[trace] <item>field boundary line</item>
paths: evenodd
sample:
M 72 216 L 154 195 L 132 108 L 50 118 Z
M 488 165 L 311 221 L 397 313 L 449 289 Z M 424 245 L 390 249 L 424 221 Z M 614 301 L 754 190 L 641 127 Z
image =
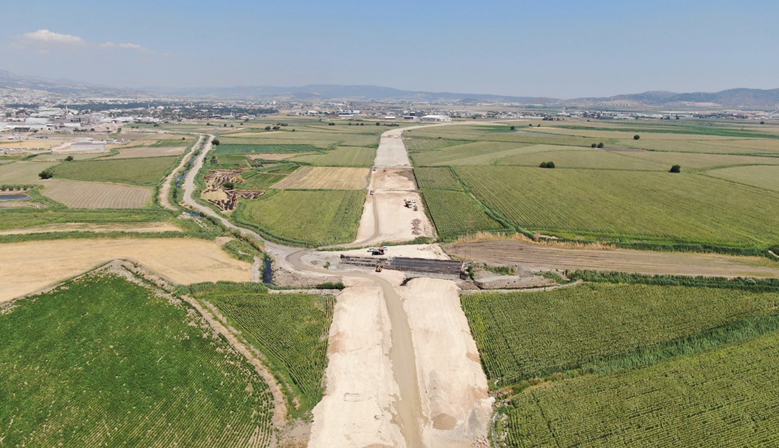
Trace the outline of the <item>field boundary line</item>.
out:
M 539 287 L 520 289 L 496 289 L 460 290 L 460 295 L 469 295 L 489 293 L 501 293 L 534 292 L 542 292 L 573 287 L 583 284 L 584 280 L 576 280 L 576 281 L 560 285 L 556 285 L 544 287 Z

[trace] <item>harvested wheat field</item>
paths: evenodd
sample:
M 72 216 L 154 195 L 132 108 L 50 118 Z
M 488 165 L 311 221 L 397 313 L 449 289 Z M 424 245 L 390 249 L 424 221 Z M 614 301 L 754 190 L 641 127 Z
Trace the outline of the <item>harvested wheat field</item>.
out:
M 162 232 L 171 232 L 182 231 L 182 229 L 169 222 L 128 222 L 124 223 L 56 223 L 0 230 L 0 235 L 13 235 L 45 233 L 66 232 L 95 232 L 99 233 L 112 232 L 153 233 Z
M 82 273 L 113 259 L 130 259 L 178 284 L 188 284 L 202 282 L 227 281 L 246 282 L 251 281 L 251 265 L 231 258 L 215 241 L 182 238 L 146 239 L 121 238 L 111 239 L 50 240 L 0 244 L 0 276 L 3 280 L 3 286 L 0 290 L 0 303 L 17 297 L 32 293 Z
M 47 197 L 63 204 L 71 208 L 102 209 L 126 209 L 141 208 L 150 205 L 153 191 L 148 187 L 92 182 L 87 182 L 51 179 L 41 183 L 45 186 L 42 194 Z
M 367 188 L 369 182 L 370 168 L 324 167 L 303 167 L 294 172 L 281 181 L 272 186 L 273 188 L 282 189 L 316 189 L 339 190 L 358 190 Z
M 186 146 L 166 147 L 160 147 L 146 146 L 148 147 L 130 148 L 124 148 L 120 149 L 118 154 L 107 158 L 110 159 L 138 158 L 147 157 L 153 157 L 176 156 L 183 154 L 186 150 Z

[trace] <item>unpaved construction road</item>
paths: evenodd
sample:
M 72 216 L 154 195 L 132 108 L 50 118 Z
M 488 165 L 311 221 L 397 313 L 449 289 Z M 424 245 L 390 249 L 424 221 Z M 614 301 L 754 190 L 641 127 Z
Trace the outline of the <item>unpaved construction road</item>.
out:
M 349 287 L 342 292 L 335 310 L 333 327 L 330 334 L 329 364 L 326 373 L 326 394 L 315 409 L 310 447 L 399 447 L 468 446 L 484 442 L 487 432 L 491 407 L 486 396 L 486 382 L 468 325 L 459 303 L 456 285 L 448 280 L 440 291 L 447 306 L 421 310 L 430 315 L 422 319 L 409 320 L 404 303 L 421 303 L 413 299 L 418 289 L 399 287 L 404 275 L 397 272 L 386 271 L 380 274 L 352 269 L 328 270 L 308 264 L 303 260 L 311 251 L 294 249 L 265 241 L 265 249 L 275 258 L 278 268 L 296 271 L 310 277 L 328 278 L 334 275 L 342 277 Z M 194 201 L 195 179 L 211 146 L 209 137 L 184 182 L 184 201 L 187 206 L 221 221 L 225 226 L 262 241 L 261 237 L 253 231 L 236 226 L 212 210 Z M 404 188 L 409 193 L 417 188 L 407 168 L 395 166 L 382 171 L 376 185 L 389 189 Z M 399 137 L 381 140 L 393 142 L 390 147 L 380 145 L 376 163 L 407 163 L 408 157 L 397 129 L 393 131 Z M 372 233 L 379 240 L 399 236 L 382 222 L 398 220 L 397 214 L 383 214 L 378 206 Z M 437 319 L 452 324 L 449 329 L 461 343 L 450 346 L 451 336 L 430 340 L 428 323 Z M 417 365 L 417 355 L 439 354 Z M 461 373 L 451 384 L 453 366 Z M 419 203 L 419 215 L 425 216 Z M 460 387 L 467 383 L 472 389 Z M 427 294 L 435 294 L 436 287 Z
M 527 270 L 579 269 L 630 272 L 650 274 L 737 277 L 770 277 L 779 278 L 779 263 L 760 257 L 743 257 L 713 254 L 637 251 L 633 250 L 573 248 L 506 240 L 476 242 L 444 245 L 443 249 L 450 255 L 461 259 L 498 264 L 516 264 Z

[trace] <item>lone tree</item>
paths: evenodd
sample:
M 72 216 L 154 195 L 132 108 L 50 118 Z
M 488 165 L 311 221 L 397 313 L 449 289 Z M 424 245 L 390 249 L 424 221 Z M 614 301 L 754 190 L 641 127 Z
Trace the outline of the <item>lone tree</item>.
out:
M 596 148 L 597 146 L 597 144 L 596 143 L 592 143 L 591 146 L 591 148 Z
M 539 166 L 542 168 L 555 168 L 555 166 L 554 162 L 550 161 L 548 162 L 542 162 Z
M 601 142 L 597 144 L 597 148 L 604 148 L 604 144 L 605 143 Z
M 510 129 L 511 131 L 515 131 L 516 129 L 516 127 L 515 126 L 511 126 Z
M 635 140 L 639 140 L 640 139 L 640 135 L 634 135 L 633 139 Z
M 42 179 L 49 179 L 53 177 L 54 176 L 54 172 L 51 168 L 47 168 L 39 173 L 39 178 Z
M 64 160 L 67 162 L 73 161 L 74 159 L 75 158 L 71 155 L 67 156 Z
M 212 142 L 212 145 L 217 146 L 221 145 L 220 144 L 220 141 L 218 139 L 214 139 Z
M 669 171 L 671 173 L 680 173 L 681 171 L 681 166 L 679 165 L 673 165 Z
M 234 182 L 230 181 L 228 181 L 223 184 L 224 189 L 229 190 L 233 190 L 235 186 Z

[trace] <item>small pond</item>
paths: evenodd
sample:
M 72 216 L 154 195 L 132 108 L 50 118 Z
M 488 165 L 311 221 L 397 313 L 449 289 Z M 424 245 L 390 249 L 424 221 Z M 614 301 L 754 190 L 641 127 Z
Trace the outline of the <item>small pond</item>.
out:
M 0 201 L 22 200 L 29 200 L 30 196 L 26 194 L 0 194 Z

